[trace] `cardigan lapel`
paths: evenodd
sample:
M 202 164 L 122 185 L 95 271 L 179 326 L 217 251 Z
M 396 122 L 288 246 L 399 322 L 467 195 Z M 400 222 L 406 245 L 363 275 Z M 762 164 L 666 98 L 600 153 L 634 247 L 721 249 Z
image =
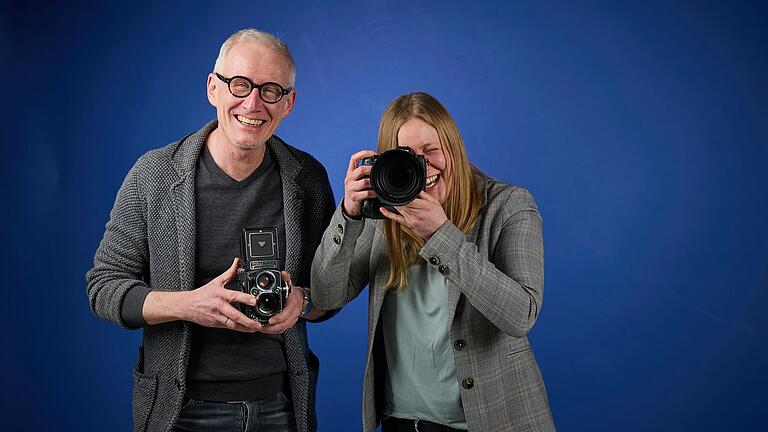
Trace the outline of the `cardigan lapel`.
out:
M 180 179 L 172 186 L 176 215 L 180 271 L 179 275 L 181 290 L 194 290 L 195 247 L 196 237 L 195 172 L 198 159 L 207 137 L 217 126 L 218 121 L 214 120 L 205 125 L 202 129 L 186 137 L 180 141 L 172 157 L 173 165 Z M 297 183 L 296 178 L 301 168 L 301 162 L 291 154 L 283 142 L 274 135 L 266 143 L 277 163 L 282 183 L 286 238 L 286 271 L 293 275 L 302 274 L 302 253 L 304 193 Z
M 298 184 L 296 178 L 302 167 L 301 163 L 278 137 L 274 136 L 267 141 L 268 148 L 274 158 L 281 176 L 283 196 L 283 210 L 286 236 L 285 240 L 286 244 L 285 270 L 294 277 L 303 273 L 302 262 L 303 255 L 304 221 L 304 191 Z
M 217 120 L 210 122 L 198 131 L 182 139 L 177 146 L 172 157 L 172 165 L 178 175 L 178 179 L 171 187 L 171 193 L 176 214 L 176 222 L 179 264 L 179 285 L 181 290 L 194 290 L 196 242 L 195 170 L 200 153 L 207 137 L 217 126 Z M 266 143 L 278 166 L 282 181 L 286 238 L 286 271 L 293 275 L 302 274 L 303 222 L 304 194 L 296 180 L 302 168 L 301 162 L 292 154 L 290 149 L 277 137 L 273 136 Z M 309 379 L 303 348 L 307 343 L 303 340 L 303 334 L 294 325 L 283 334 L 286 352 L 291 372 L 290 377 L 298 426 L 303 430 L 307 422 L 306 407 L 308 399 Z M 183 336 L 183 355 L 184 361 L 179 363 L 179 375 L 184 376 L 189 348 L 189 326 L 185 324 Z
M 267 142 L 268 149 L 276 162 L 281 177 L 283 194 L 283 215 L 284 213 L 286 251 L 285 270 L 295 278 L 303 273 L 302 263 L 303 259 L 304 223 L 304 193 L 296 180 L 302 168 L 301 162 L 293 155 L 288 147 L 277 136 L 272 136 Z M 306 404 L 308 400 L 309 378 L 304 350 L 308 343 L 303 340 L 304 334 L 298 331 L 300 323 L 288 329 L 283 334 L 285 350 L 291 370 L 290 378 L 292 385 L 295 412 L 297 416 L 297 424 L 306 424 Z
M 177 182 L 172 185 L 171 192 L 174 199 L 174 208 L 176 212 L 177 243 L 179 262 L 179 285 L 181 290 L 185 291 L 194 289 L 196 249 L 196 216 L 195 193 L 195 170 L 200 153 L 207 137 L 217 126 L 216 120 L 210 122 L 198 131 L 182 139 L 175 150 L 171 160 L 174 167 L 179 177 Z

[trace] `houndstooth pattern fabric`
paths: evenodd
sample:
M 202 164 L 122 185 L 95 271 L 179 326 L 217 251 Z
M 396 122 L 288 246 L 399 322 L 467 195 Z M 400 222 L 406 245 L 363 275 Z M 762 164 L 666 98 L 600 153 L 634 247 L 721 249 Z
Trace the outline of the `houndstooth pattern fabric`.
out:
M 93 267 L 86 276 L 88 296 L 93 313 L 98 317 L 127 328 L 121 317 L 121 306 L 124 295 L 132 287 L 143 286 L 162 291 L 182 291 L 194 289 L 195 256 L 195 167 L 206 138 L 218 123 L 212 121 L 196 132 L 179 141 L 145 154 L 135 164 L 126 177 L 117 195 L 104 236 L 96 252 Z M 266 143 L 280 171 L 283 189 L 286 237 L 286 268 L 297 286 L 309 286 L 309 272 L 314 252 L 335 205 L 326 170 L 314 158 L 273 136 Z M 185 322 L 175 321 L 163 324 L 143 327 L 143 342 L 134 371 L 133 416 L 135 431 L 169 431 L 177 419 L 185 390 L 185 379 L 190 346 L 190 328 Z M 308 347 L 305 320 L 300 321 L 283 335 L 298 431 L 316 431 L 315 391 L 319 362 Z
M 449 291 L 449 339 L 455 343 L 453 351 L 463 407 L 469 431 L 555 431 L 543 380 L 526 335 L 537 319 L 543 297 L 543 241 L 541 221 L 535 201 L 527 190 L 480 177 L 475 177 L 483 190 L 484 208 L 474 228 L 466 235 L 449 221 L 439 228 L 419 253 L 428 264 L 436 267 L 446 278 Z M 383 378 L 387 368 L 379 320 L 389 268 L 383 222 L 375 220 L 352 220 L 344 216 L 339 206 L 326 230 L 312 266 L 313 301 L 318 308 L 339 308 L 352 301 L 369 283 L 368 346 L 364 377 L 362 413 L 364 432 L 373 432 L 381 419 L 383 400 Z

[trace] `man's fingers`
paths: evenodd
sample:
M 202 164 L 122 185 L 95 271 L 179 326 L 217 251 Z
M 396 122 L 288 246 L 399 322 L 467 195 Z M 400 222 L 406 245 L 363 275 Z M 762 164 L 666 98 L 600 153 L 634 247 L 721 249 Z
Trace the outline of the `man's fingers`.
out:
M 216 316 L 216 319 L 220 325 L 220 326 L 224 328 L 235 329 L 240 326 L 236 321 L 229 317 L 223 314 L 221 314 Z
M 278 324 L 265 326 L 260 330 L 262 333 L 275 334 L 281 334 L 291 327 L 296 323 L 297 319 L 292 320 L 294 321 L 286 321 Z
M 287 308 L 276 314 L 269 319 L 269 324 L 272 325 L 278 325 L 285 321 L 290 320 L 291 316 L 293 313 L 288 309 L 290 308 Z
M 290 307 L 287 308 L 270 318 L 269 325 L 265 327 L 265 330 L 273 334 L 278 334 L 283 332 L 294 325 L 298 320 L 298 314 Z
M 223 327 L 229 329 L 244 332 L 251 332 L 251 330 L 240 324 L 228 317 L 222 316 L 223 318 L 219 320 Z
M 234 258 L 232 265 L 223 273 L 216 278 L 217 282 L 219 282 L 222 286 L 228 283 L 237 273 L 238 266 L 239 262 L 239 258 Z
M 289 285 L 287 286 L 292 286 L 292 280 L 290 274 L 286 271 L 281 271 L 281 276 L 283 281 L 284 281 Z
M 247 305 L 252 306 L 256 306 L 256 297 L 253 295 L 233 290 L 227 290 L 226 296 L 229 303 L 236 302 Z
M 285 328 L 292 326 L 296 322 L 301 311 L 301 306 L 303 303 L 303 297 L 299 289 L 294 289 L 289 296 L 286 302 L 286 305 L 284 309 L 270 318 L 269 322 L 270 326 L 275 326 L 279 327 L 287 323 L 289 325 Z
M 221 313 L 223 318 L 222 323 L 228 328 L 244 331 L 257 331 L 259 326 L 258 322 L 247 317 L 234 307 L 227 304 L 221 308 Z
M 270 318 L 269 323 L 271 325 L 278 325 L 286 321 L 290 321 L 292 319 L 297 318 L 300 313 L 300 308 L 304 298 L 298 290 L 293 290 L 288 298 L 284 309 Z

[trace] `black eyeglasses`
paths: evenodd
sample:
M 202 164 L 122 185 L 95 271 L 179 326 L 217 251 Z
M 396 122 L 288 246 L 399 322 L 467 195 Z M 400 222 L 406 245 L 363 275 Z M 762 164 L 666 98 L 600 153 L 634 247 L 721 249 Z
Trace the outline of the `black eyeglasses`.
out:
M 229 78 L 224 77 L 218 73 L 214 73 L 220 80 L 228 84 L 228 89 L 233 96 L 240 98 L 244 98 L 250 95 L 254 88 L 259 90 L 259 96 L 264 102 L 272 104 L 279 102 L 283 97 L 292 91 L 291 87 L 285 89 L 277 83 L 272 82 L 268 82 L 261 84 L 255 84 L 247 78 L 242 76 L 236 76 Z

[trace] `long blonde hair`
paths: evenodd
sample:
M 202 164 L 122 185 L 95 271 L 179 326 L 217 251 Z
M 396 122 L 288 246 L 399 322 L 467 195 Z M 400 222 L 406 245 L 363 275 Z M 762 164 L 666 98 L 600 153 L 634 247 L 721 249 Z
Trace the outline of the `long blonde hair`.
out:
M 456 124 L 449 113 L 439 101 L 430 95 L 422 92 L 401 95 L 389 105 L 382 117 L 378 133 L 378 154 L 398 147 L 397 137 L 400 128 L 409 120 L 417 117 L 436 129 L 444 156 L 452 160 L 452 179 L 444 179 L 451 184 L 443 207 L 449 220 L 465 233 L 469 232 L 476 221 L 483 203 L 473 173 L 482 174 L 468 161 L 463 140 Z M 386 289 L 394 288 L 401 291 L 407 287 L 407 272 L 408 268 L 422 261 L 419 252 L 426 242 L 408 228 L 390 220 L 385 220 L 384 224 L 390 267 L 389 275 L 385 285 Z

